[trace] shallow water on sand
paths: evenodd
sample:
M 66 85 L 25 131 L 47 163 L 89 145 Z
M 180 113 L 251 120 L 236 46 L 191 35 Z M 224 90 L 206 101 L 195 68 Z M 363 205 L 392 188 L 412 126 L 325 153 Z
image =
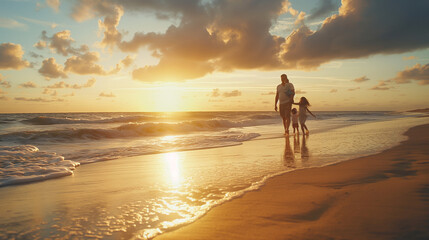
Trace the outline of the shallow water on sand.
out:
M 321 166 L 365 155 L 376 153 L 393 146 L 406 139 L 402 134 L 410 127 L 429 122 L 428 118 L 409 117 L 386 121 L 351 125 L 324 131 L 312 131 L 310 136 L 292 136 L 285 138 L 273 132 L 281 130 L 281 125 L 263 126 L 255 126 L 253 130 L 264 128 L 265 135 L 237 146 L 192 151 L 172 152 L 140 156 L 84 165 L 77 168 L 72 176 L 24 185 L 9 186 L 0 188 L 0 239 L 15 238 L 105 238 L 109 239 L 148 238 L 195 220 L 207 212 L 210 208 L 241 195 L 245 192 L 259 188 L 270 177 L 300 168 Z

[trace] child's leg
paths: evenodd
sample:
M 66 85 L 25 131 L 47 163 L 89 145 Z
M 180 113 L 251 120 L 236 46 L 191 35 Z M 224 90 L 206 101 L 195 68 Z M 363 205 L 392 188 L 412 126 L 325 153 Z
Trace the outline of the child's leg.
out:
M 306 125 L 307 124 L 303 124 L 302 123 L 303 129 L 304 127 L 306 131 L 306 134 L 309 134 L 309 131 Z M 303 134 L 304 133 L 304 129 L 303 130 Z

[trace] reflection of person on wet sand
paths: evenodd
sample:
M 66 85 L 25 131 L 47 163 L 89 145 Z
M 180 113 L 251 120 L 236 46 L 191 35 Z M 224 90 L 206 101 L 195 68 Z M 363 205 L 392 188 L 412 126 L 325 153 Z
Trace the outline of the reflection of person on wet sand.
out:
M 294 153 L 299 153 L 301 152 L 300 145 L 300 139 L 299 135 L 295 135 L 294 138 Z
M 309 136 L 303 135 L 302 139 L 301 154 L 301 158 L 303 163 L 307 162 L 309 159 L 309 151 L 306 144 L 306 140 L 308 140 Z
M 289 137 L 285 138 L 285 147 L 283 157 L 284 162 L 284 166 L 288 167 L 295 168 L 295 159 L 294 152 L 293 152 L 291 147 Z

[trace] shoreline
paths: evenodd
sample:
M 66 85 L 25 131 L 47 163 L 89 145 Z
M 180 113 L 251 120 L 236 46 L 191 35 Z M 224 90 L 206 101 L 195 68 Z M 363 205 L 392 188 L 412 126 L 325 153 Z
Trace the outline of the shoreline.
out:
M 429 237 L 429 207 L 427 203 L 429 199 L 429 151 L 424 148 L 429 145 L 429 123 L 408 129 L 405 134 L 408 139 L 393 147 L 376 154 L 356 158 L 325 166 L 300 169 L 270 178 L 260 189 L 246 193 L 242 196 L 225 203 L 212 209 L 202 217 L 194 222 L 158 236 L 154 239 L 297 239 L 334 239 L 338 238 L 353 239 L 424 239 Z

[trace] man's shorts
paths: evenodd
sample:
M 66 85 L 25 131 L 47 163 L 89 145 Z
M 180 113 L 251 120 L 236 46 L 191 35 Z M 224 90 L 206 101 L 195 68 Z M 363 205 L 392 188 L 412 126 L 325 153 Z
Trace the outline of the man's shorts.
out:
M 289 103 L 280 104 L 279 108 L 280 116 L 283 118 L 290 119 L 291 113 L 292 104 L 291 102 L 287 102 Z

